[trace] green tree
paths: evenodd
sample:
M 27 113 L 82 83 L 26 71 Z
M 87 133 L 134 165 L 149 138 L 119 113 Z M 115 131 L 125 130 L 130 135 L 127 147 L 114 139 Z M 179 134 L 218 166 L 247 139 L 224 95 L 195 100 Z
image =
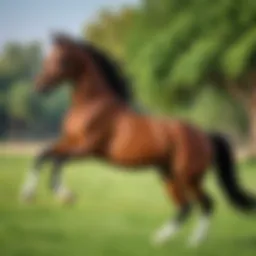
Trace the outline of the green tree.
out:
M 42 57 L 42 53 L 40 45 L 37 43 L 32 43 L 24 45 L 11 42 L 6 44 L 0 56 L 0 122 L 1 126 L 0 131 L 0 136 L 8 133 L 13 135 L 25 127 L 29 123 L 31 115 L 30 110 L 30 101 L 32 89 L 32 84 L 33 78 L 39 68 Z
M 99 14 L 96 22 L 92 23 L 85 27 L 83 32 L 85 39 L 91 42 L 104 50 L 109 52 L 115 56 L 119 61 L 123 61 L 125 59 L 126 45 L 129 36 L 132 32 L 133 24 L 135 20 L 137 13 L 134 8 L 130 7 L 126 7 L 117 12 L 112 12 L 108 10 L 102 10 Z
M 8 130 L 8 135 L 11 136 L 19 131 L 24 129 L 30 117 L 29 99 L 30 95 L 30 82 L 26 81 L 20 81 L 13 83 L 10 88 L 7 95 L 7 101 L 6 99 L 7 104 L 8 118 L 9 116 L 8 125 L 9 129 Z

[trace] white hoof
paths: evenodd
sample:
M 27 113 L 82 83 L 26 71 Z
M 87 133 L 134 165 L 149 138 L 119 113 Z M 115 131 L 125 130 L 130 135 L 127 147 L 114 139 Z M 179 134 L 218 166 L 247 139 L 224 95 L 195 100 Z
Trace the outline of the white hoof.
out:
M 198 225 L 195 229 L 192 235 L 189 239 L 189 246 L 192 247 L 196 247 L 200 245 L 207 237 L 209 229 L 210 223 L 210 221 L 209 216 L 203 216 L 200 220 Z
M 180 227 L 178 223 L 176 223 L 172 222 L 174 223 L 169 223 L 165 225 L 157 231 L 155 235 L 153 236 L 152 240 L 152 244 L 156 246 L 162 245 L 163 244 L 169 240 L 174 237 L 179 230 Z
M 67 205 L 71 205 L 75 203 L 76 201 L 76 195 L 71 191 L 66 188 L 63 187 L 61 188 L 56 192 L 56 196 L 58 200 L 61 204 Z
M 27 173 L 27 176 L 24 184 L 21 191 L 20 196 L 20 200 L 23 202 L 30 203 L 34 201 L 36 195 L 36 191 L 38 182 L 38 175 L 36 171 L 32 169 L 32 170 Z
M 36 190 L 28 189 L 26 187 L 21 191 L 20 196 L 20 201 L 26 203 L 31 203 L 35 201 L 36 194 L 35 191 Z

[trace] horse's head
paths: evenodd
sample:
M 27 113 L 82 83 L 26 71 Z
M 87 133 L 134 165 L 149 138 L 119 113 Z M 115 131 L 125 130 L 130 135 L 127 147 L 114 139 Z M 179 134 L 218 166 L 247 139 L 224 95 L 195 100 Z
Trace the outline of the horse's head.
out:
M 127 102 L 131 101 L 131 92 L 127 81 L 123 75 L 119 71 L 119 67 L 105 54 L 89 43 L 78 41 L 68 36 L 61 34 L 53 36 L 53 44 L 48 55 L 44 60 L 42 70 L 36 79 L 36 90 L 40 92 L 47 92 L 51 91 L 63 82 L 66 81 L 72 82 L 81 86 L 89 91 L 94 91 L 94 96 L 96 92 L 112 94 L 116 97 Z
M 39 92 L 48 92 L 52 90 L 60 84 L 65 81 L 69 81 L 73 82 L 77 79 L 83 68 L 84 63 L 82 59 L 80 50 L 76 45 L 74 41 L 70 37 L 63 35 L 55 35 L 53 38 L 53 43 L 49 53 L 43 61 L 42 70 L 36 79 L 36 90 Z

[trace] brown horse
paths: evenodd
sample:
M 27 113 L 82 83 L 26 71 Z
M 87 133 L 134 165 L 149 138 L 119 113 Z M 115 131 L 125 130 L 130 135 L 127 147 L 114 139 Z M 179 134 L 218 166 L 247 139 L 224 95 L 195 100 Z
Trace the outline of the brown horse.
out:
M 73 85 L 72 102 L 63 124 L 62 134 L 59 140 L 37 157 L 35 164 L 26 181 L 22 194 L 24 199 L 29 200 L 34 196 L 38 179 L 39 171 L 43 162 L 51 159 L 54 167 L 51 173 L 51 189 L 64 200 L 71 201 L 73 197 L 71 192 L 62 185 L 60 177 L 62 164 L 71 158 L 93 156 L 105 159 L 115 164 L 131 167 L 146 166 L 156 166 L 163 179 L 167 192 L 176 204 L 178 211 L 173 221 L 168 223 L 155 234 L 154 241 L 160 243 L 173 236 L 191 213 L 192 202 L 198 203 L 202 210 L 202 218 L 191 239 L 192 244 L 198 244 L 206 235 L 209 224 L 209 218 L 213 211 L 212 201 L 202 186 L 202 181 L 207 169 L 214 163 L 223 188 L 232 203 L 242 209 L 250 211 L 256 208 L 255 200 L 241 189 L 237 182 L 234 170 L 234 163 L 229 144 L 221 135 L 213 134 L 207 134 L 188 124 L 177 120 L 158 118 L 136 112 L 130 105 L 131 98 L 126 81 L 120 74 L 115 65 L 101 52 L 89 44 L 79 42 L 65 35 L 55 36 L 52 50 L 44 63 L 43 69 L 36 82 L 36 91 L 41 92 L 50 92 L 64 81 L 68 81 Z

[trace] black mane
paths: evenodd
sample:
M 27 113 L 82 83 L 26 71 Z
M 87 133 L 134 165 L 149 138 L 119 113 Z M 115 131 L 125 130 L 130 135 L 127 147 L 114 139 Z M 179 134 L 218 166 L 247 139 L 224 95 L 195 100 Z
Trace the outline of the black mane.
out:
M 91 53 L 97 65 L 100 67 L 103 74 L 107 80 L 108 84 L 116 95 L 122 100 L 128 103 L 132 103 L 132 96 L 131 87 L 128 81 L 128 80 L 123 74 L 120 69 L 118 64 L 116 63 L 105 53 L 89 43 L 82 43 L 82 47 Z
M 126 77 L 122 73 L 118 65 L 105 53 L 94 46 L 88 42 L 73 39 L 73 38 L 68 35 L 60 33 L 56 33 L 58 34 L 53 34 L 53 42 L 59 44 L 74 44 L 79 47 L 87 51 L 91 54 L 95 61 L 97 65 L 98 65 L 107 81 L 107 83 L 112 91 L 122 100 L 128 103 L 132 103 L 132 96 L 131 87 Z

